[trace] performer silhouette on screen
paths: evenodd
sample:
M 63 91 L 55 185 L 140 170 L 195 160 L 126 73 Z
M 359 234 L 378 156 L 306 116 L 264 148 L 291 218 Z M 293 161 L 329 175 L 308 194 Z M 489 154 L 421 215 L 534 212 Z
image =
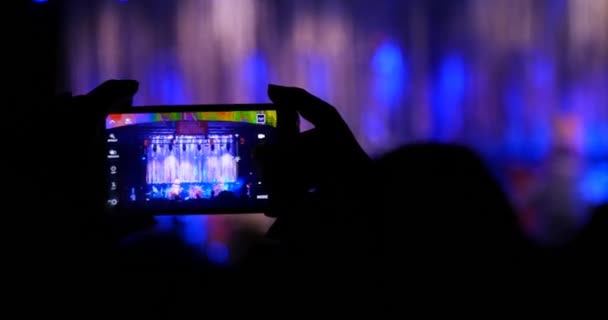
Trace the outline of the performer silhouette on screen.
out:
M 225 190 L 223 179 L 219 179 L 217 183 L 213 185 L 212 192 L 212 197 L 217 197 L 221 192 Z
M 180 181 L 179 179 L 175 179 L 174 182 L 168 191 L 168 196 L 170 200 L 180 200 L 181 198 L 181 193 L 183 190 L 183 188 L 181 186 Z
M 247 199 L 252 197 L 252 184 L 253 183 L 249 182 L 247 183 L 246 183 L 245 187 L 242 192 L 241 194 L 241 198 L 243 198 Z
M 191 186 L 189 190 L 189 198 L 192 199 L 202 199 L 203 197 L 203 189 L 199 186 Z

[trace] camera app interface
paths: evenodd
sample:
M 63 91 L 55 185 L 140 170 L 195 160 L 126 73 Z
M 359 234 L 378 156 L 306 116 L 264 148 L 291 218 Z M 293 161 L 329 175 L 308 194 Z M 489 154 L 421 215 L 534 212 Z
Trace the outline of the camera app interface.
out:
M 269 197 L 258 173 L 254 159 L 255 149 L 262 144 L 271 143 L 275 139 L 277 119 L 276 111 L 270 110 L 255 111 L 199 112 L 111 114 L 106 118 L 108 184 L 109 196 L 106 202 L 109 208 L 115 207 L 139 209 L 178 209 L 257 208 L 266 204 Z

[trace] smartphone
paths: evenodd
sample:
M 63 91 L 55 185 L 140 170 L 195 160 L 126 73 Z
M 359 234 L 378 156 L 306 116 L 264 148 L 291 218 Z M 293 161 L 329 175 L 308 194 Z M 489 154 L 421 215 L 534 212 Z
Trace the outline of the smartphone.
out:
M 232 105 L 148 106 L 130 108 L 126 111 L 109 113 L 105 118 L 106 172 L 106 211 L 116 214 L 127 214 L 131 213 L 156 215 L 171 214 L 254 213 L 266 212 L 275 195 L 269 189 L 260 168 L 265 166 L 256 157 L 256 151 L 265 146 L 287 144 L 299 132 L 297 113 L 281 109 L 272 104 L 240 104 Z

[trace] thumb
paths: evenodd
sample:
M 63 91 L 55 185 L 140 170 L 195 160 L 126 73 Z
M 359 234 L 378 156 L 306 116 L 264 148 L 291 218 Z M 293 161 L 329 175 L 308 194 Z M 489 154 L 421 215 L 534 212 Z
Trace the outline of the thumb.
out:
M 324 131 L 329 130 L 350 131 L 337 110 L 333 106 L 303 89 L 295 87 L 288 87 L 270 84 L 268 88 L 268 94 L 270 99 L 276 104 L 282 107 L 293 108 L 305 119 L 314 125 L 315 127 Z
M 136 80 L 108 80 L 95 88 L 85 96 L 87 101 L 94 104 L 98 107 L 102 107 L 107 111 L 119 111 L 123 108 L 130 107 L 132 103 L 133 96 L 137 93 L 139 84 Z

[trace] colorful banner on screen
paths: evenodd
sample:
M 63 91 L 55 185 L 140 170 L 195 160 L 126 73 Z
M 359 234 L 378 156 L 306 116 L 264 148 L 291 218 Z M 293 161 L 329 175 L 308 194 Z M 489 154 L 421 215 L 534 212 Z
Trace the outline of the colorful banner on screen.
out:
M 175 121 L 215 121 L 238 122 L 272 126 L 276 128 L 277 122 L 277 118 L 276 111 L 272 110 L 265 110 L 257 111 L 237 111 L 215 112 L 178 112 L 156 113 L 109 114 L 106 120 L 106 129 L 110 129 L 128 125 L 156 122 Z

